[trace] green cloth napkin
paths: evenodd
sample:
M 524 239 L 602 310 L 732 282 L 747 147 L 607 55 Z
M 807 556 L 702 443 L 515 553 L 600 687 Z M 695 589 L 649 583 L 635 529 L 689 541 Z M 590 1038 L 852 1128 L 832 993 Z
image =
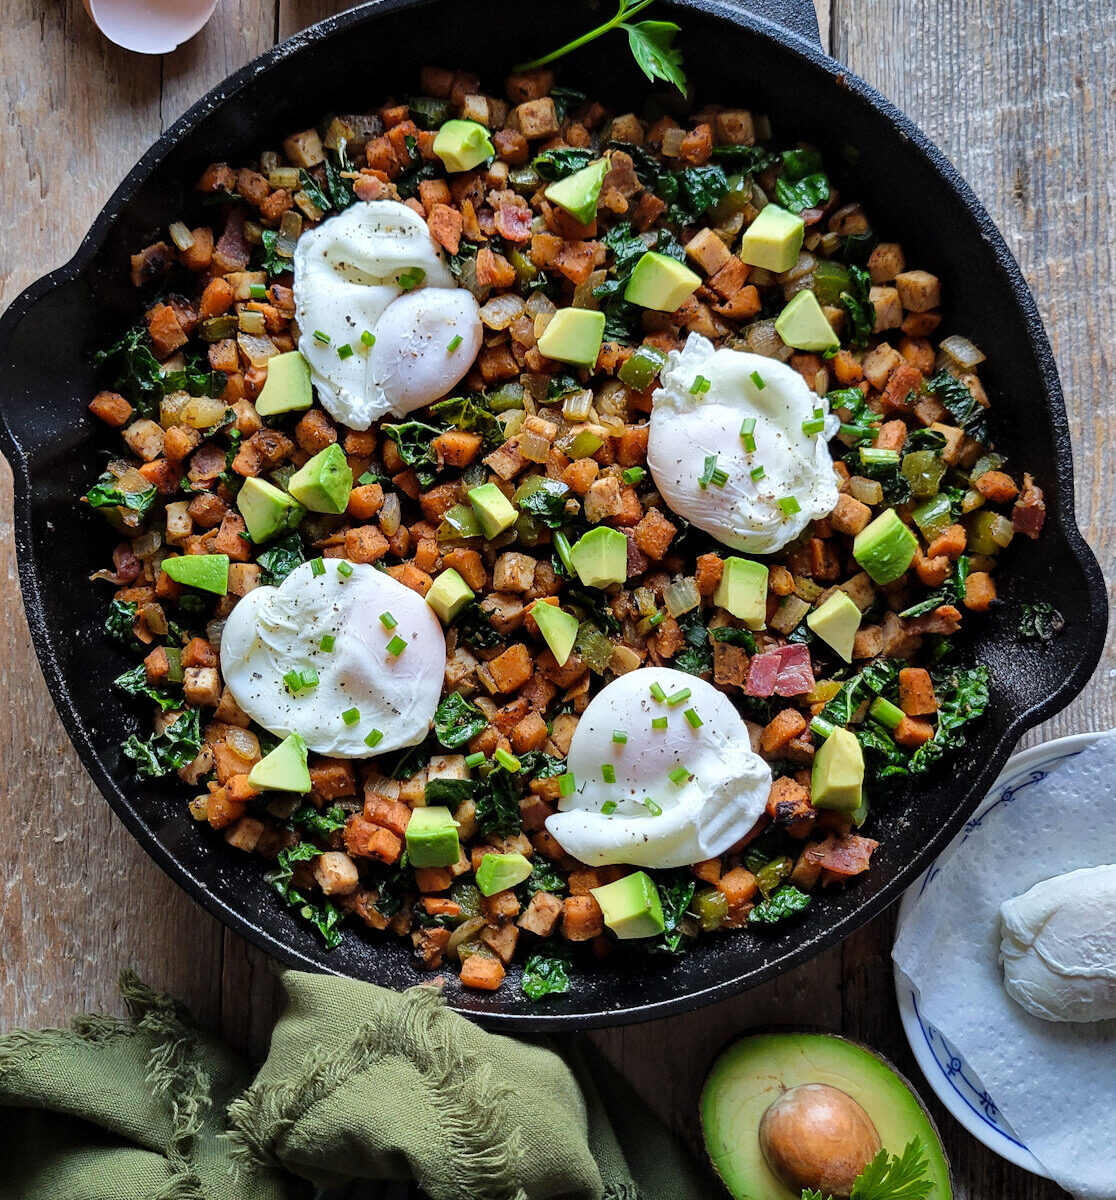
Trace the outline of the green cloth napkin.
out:
M 565 1060 L 547 1043 L 490 1034 L 446 1008 L 436 987 L 422 986 L 400 993 L 337 977 L 287 971 L 282 976 L 289 1002 L 272 1035 L 269 1056 L 257 1075 L 224 1045 L 198 1032 L 185 1011 L 126 973 L 121 984 L 130 1019 L 79 1017 L 70 1029 L 0 1036 L 0 1103 L 9 1151 L 0 1155 L 0 1200 L 305 1200 L 313 1187 L 335 1188 L 356 1180 L 415 1180 L 433 1200 L 693 1200 L 711 1196 L 715 1186 L 598 1055 L 590 1068 L 580 1047 L 571 1044 Z

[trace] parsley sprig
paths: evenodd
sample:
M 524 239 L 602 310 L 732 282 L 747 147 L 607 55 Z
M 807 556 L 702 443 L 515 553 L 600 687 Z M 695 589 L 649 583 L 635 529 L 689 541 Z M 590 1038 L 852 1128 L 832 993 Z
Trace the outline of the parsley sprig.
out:
M 582 46 L 615 29 L 622 29 L 627 33 L 631 52 L 640 68 L 650 80 L 659 79 L 674 85 L 684 96 L 688 82 L 683 71 L 681 52 L 672 46 L 680 27 L 673 22 L 647 20 L 632 24 L 629 19 L 649 6 L 654 0 L 621 0 L 616 15 L 610 20 L 548 54 L 517 66 L 514 70 L 523 71 L 546 65 L 578 49 Z
M 851 1200 L 927 1200 L 933 1188 L 933 1182 L 927 1176 L 928 1167 L 925 1147 L 917 1136 L 907 1144 L 901 1155 L 891 1155 L 883 1149 L 866 1165 L 853 1184 Z M 800 1200 L 826 1200 L 823 1193 L 813 1189 L 803 1189 Z

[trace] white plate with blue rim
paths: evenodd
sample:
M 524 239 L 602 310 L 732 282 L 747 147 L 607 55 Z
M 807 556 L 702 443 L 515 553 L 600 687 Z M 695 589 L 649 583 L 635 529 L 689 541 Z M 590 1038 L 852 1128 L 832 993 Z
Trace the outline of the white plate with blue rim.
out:
M 1000 1157 L 1043 1178 L 1051 1178 L 1000 1113 L 993 1098 L 960 1053 L 919 1011 L 917 991 L 899 969 L 895 968 L 895 985 L 902 1024 L 912 1051 L 930 1087 L 952 1116 L 971 1134 Z M 1055 768 L 1090 746 L 1105 734 L 1094 732 L 1060 738 L 1013 754 L 998 779 L 951 846 L 973 838 L 995 836 L 998 817 L 1009 808 L 1015 796 L 1044 779 Z M 899 906 L 898 923 L 900 927 L 919 898 L 935 885 L 939 871 L 937 859 L 905 893 Z

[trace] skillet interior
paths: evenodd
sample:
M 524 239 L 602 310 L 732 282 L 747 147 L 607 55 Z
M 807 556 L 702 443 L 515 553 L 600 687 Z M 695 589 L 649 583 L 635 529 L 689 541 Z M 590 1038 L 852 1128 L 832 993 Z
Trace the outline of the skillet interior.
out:
M 104 594 L 82 580 L 106 562 L 112 541 L 97 516 L 75 505 L 113 440 L 84 409 L 96 383 L 89 356 L 136 319 L 135 295 L 127 279 L 127 258 L 193 205 L 192 184 L 211 159 L 244 157 L 328 112 L 371 106 L 388 94 L 407 95 L 425 61 L 474 68 L 493 88 L 523 52 L 558 45 L 593 18 L 589 11 L 493 0 L 480 23 L 466 0 L 384 0 L 334 19 L 266 54 L 198 104 L 143 159 L 108 205 L 72 264 L 29 288 L 0 323 L 0 370 L 4 447 L 16 477 L 17 536 L 22 583 L 35 644 L 56 704 L 86 766 L 113 807 L 149 852 L 191 895 L 242 934 L 287 962 L 403 988 L 417 980 L 406 944 L 350 937 L 331 954 L 282 907 L 256 863 L 205 836 L 188 816 L 178 784 L 138 785 L 117 747 L 142 714 L 105 683 L 129 664 L 101 636 Z M 779 140 L 806 139 L 821 145 L 840 182 L 843 147 L 859 151 L 846 192 L 864 201 L 881 234 L 903 241 L 910 261 L 938 273 L 944 282 L 946 332 L 964 332 L 991 353 L 981 375 L 995 403 L 993 429 L 998 449 L 1031 470 L 1047 494 L 1049 517 L 1043 538 L 1020 548 L 1001 581 L 1005 617 L 985 623 L 971 652 L 995 672 L 995 705 L 942 775 L 874 817 L 868 830 L 882 840 L 871 871 L 859 885 L 814 905 L 805 920 L 775 936 L 714 938 L 673 964 L 647 963 L 585 971 L 571 993 L 534 1007 L 519 992 L 515 976 L 494 996 L 463 992 L 451 976 L 446 989 L 452 1003 L 491 1023 L 526 1028 L 619 1023 L 692 1007 L 761 982 L 846 936 L 897 897 L 971 812 L 1024 729 L 1066 704 L 1093 672 L 1103 641 L 1106 601 L 1099 569 L 1073 524 L 1070 444 L 1055 369 L 1033 302 L 1002 240 L 956 173 L 898 111 L 807 42 L 721 4 L 701 0 L 677 5 L 688 72 L 699 97 L 737 102 L 772 116 Z M 591 45 L 562 67 L 562 81 L 618 106 L 637 107 L 647 85 L 617 37 Z M 1047 598 L 1067 615 L 1067 632 L 1050 647 L 1018 644 L 1013 635 L 1021 599 Z

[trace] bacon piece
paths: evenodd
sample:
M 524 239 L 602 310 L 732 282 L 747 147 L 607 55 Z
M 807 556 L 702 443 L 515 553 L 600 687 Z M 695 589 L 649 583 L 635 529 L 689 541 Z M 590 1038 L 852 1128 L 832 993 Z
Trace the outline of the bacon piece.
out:
M 775 694 L 785 697 L 800 695 L 812 690 L 816 684 L 807 647 L 800 644 L 792 644 L 779 648 L 780 664 L 774 688 Z
M 823 842 L 809 845 L 804 853 L 809 862 L 842 879 L 850 878 L 865 872 L 868 868 L 871 855 L 878 845 L 877 841 L 852 834 L 832 834 Z
M 1025 473 L 1022 491 L 1012 510 L 1012 525 L 1014 530 L 1033 539 L 1038 537 L 1045 521 L 1046 509 L 1042 489 L 1037 486 L 1029 473 Z
M 754 656 L 750 662 L 744 688 L 745 694 L 754 697 L 769 697 L 773 695 L 781 664 L 780 653 L 776 650 Z
M 505 240 L 517 243 L 526 243 L 531 237 L 532 212 L 527 206 L 501 202 L 495 212 L 495 228 Z
M 231 211 L 222 234 L 215 248 L 214 261 L 223 272 L 242 270 L 247 266 L 251 253 L 251 247 L 244 234 L 244 216 L 242 211 L 238 208 Z

